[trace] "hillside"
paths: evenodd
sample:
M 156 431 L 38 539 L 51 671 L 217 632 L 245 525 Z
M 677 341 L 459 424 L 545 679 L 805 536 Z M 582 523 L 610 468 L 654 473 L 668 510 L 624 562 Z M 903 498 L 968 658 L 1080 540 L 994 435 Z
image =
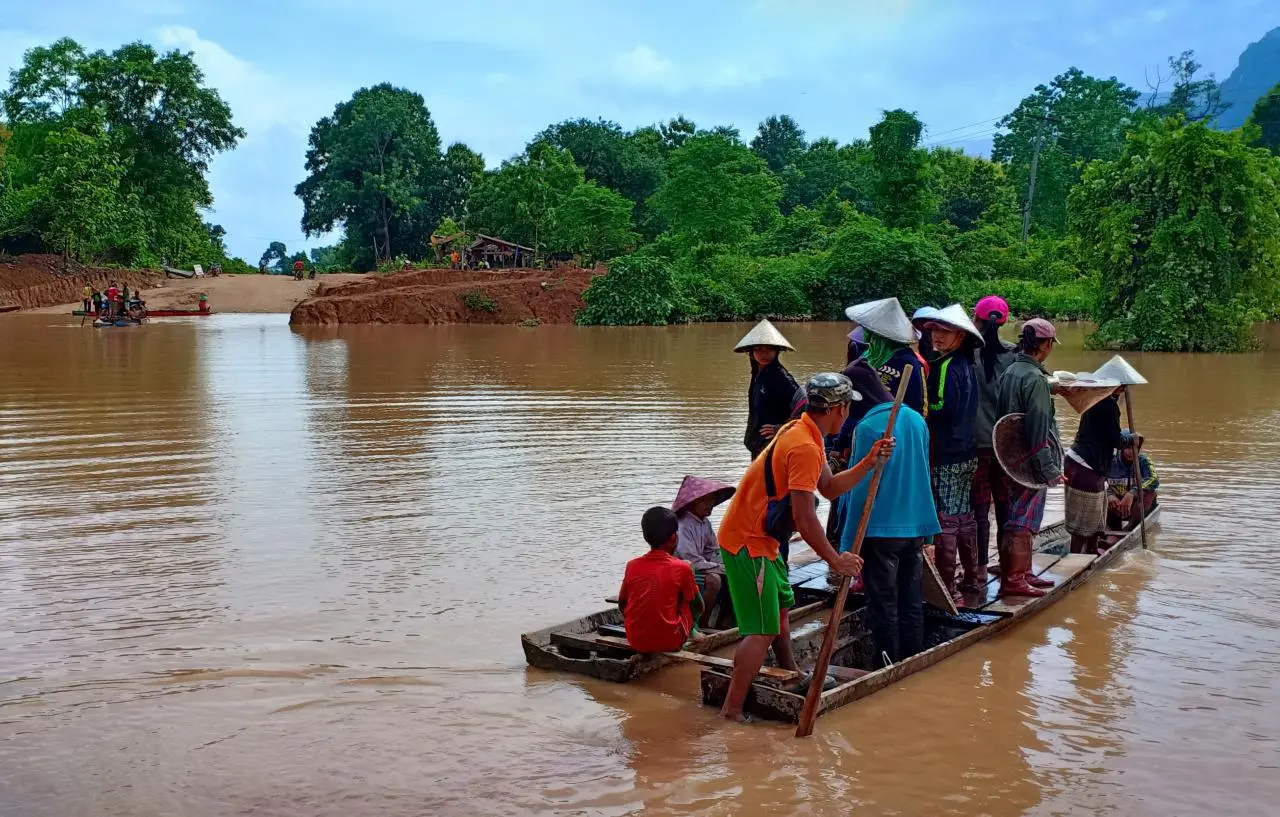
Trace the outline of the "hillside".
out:
M 1225 130 L 1237 128 L 1244 124 L 1250 114 L 1257 99 L 1264 95 L 1280 81 L 1280 27 L 1270 31 L 1258 41 L 1249 45 L 1242 54 L 1236 67 L 1220 87 L 1223 101 L 1231 102 L 1231 107 L 1220 116 L 1217 122 L 1218 127 Z

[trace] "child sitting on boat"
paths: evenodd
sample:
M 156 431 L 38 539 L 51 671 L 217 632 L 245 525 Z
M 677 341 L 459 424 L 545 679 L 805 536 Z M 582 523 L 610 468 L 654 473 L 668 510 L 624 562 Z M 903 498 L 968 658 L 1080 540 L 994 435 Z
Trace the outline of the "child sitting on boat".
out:
M 626 637 L 631 647 L 640 653 L 654 653 L 680 650 L 694 633 L 694 623 L 701 604 L 691 564 L 673 556 L 679 542 L 677 517 L 673 511 L 664 507 L 654 507 L 645 512 L 641 521 L 643 535 L 650 548 L 649 554 L 628 561 L 617 604 L 623 613 Z
M 696 584 L 701 594 L 702 615 L 699 625 L 702 629 L 708 629 L 713 608 L 721 601 L 721 620 L 729 605 L 723 582 L 724 568 L 715 531 L 709 519 L 712 509 L 733 496 L 736 488 L 714 480 L 685 475 L 671 509 L 677 515 L 679 540 L 674 555 L 690 564 L 694 570 Z
M 1127 429 L 1122 432 L 1120 453 L 1113 461 L 1108 480 L 1109 491 L 1106 524 L 1108 531 L 1122 532 L 1139 523 L 1139 517 L 1135 506 L 1137 493 L 1133 489 L 1133 461 L 1136 449 L 1142 484 L 1144 515 L 1149 515 L 1155 506 L 1160 485 L 1159 479 L 1148 455 L 1141 450 L 1144 440 L 1143 435 L 1135 435 Z

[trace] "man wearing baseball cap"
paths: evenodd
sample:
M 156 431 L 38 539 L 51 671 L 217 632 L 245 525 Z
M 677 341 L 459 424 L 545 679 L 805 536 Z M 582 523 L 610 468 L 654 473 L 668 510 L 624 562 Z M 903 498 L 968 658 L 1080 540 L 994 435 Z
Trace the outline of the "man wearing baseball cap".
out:
M 875 444 L 864 458 L 845 471 L 833 475 L 824 454 L 824 436 L 837 432 L 849 414 L 850 403 L 864 399 L 842 374 L 821 373 L 806 382 L 807 407 L 799 419 L 785 424 L 744 473 L 721 524 L 718 535 L 725 575 L 742 638 L 734 657 L 732 679 L 720 715 L 741 722 L 744 701 L 771 645 L 780 668 L 798 670 L 791 648 L 788 615 L 794 601 L 786 562 L 780 558 L 780 547 L 795 531 L 833 571 L 846 575 L 857 575 L 862 559 L 850 553 L 839 554 L 829 541 L 816 513 L 817 493 L 832 500 L 851 489 L 894 451 L 892 438 Z
M 1063 482 L 1062 463 L 1055 452 L 1062 451 L 1048 373 L 1043 364 L 1058 341 L 1055 327 L 1046 319 L 1034 318 L 1024 324 L 1020 333 L 1015 360 L 999 379 L 998 413 L 1000 417 L 1015 413 L 1025 413 L 1026 451 L 1030 452 L 1030 464 L 1038 482 L 1046 486 L 1056 486 Z M 1052 582 L 1035 577 L 1032 571 L 1032 556 L 1034 537 L 1039 531 L 1043 518 L 1047 489 L 1028 487 L 1011 481 L 1008 516 L 1005 526 L 1005 542 L 1000 551 L 1001 582 L 1000 596 L 1045 596 L 1041 587 L 1052 586 Z

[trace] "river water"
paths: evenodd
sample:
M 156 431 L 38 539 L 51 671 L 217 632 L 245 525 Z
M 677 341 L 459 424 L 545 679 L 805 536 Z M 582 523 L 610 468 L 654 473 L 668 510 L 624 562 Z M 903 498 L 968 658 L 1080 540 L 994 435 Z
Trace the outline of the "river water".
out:
M 526 669 L 517 635 L 604 607 L 628 559 L 644 551 L 637 520 L 647 506 L 669 502 L 685 472 L 734 480 L 748 462 L 741 441 L 748 364 L 730 351 L 745 325 L 628 329 L 480 327 L 378 327 L 292 332 L 283 316 L 224 316 L 97 331 L 57 315 L 0 319 L 0 815 L 211 815 L 768 814 L 995 814 L 1238 815 L 1271 813 L 1280 794 L 1280 565 L 1274 555 L 1280 504 L 1280 352 L 1230 356 L 1131 356 L 1153 383 L 1136 391 L 1135 407 L 1164 484 L 1165 516 L 1148 552 L 1139 552 L 1025 624 L 819 722 L 816 737 L 798 742 L 784 725 L 727 726 L 698 704 L 696 671 L 681 667 L 623 687 Z M 843 324 L 784 325 L 798 352 L 785 357 L 797 378 L 843 361 Z M 1068 329 L 1050 368 L 1090 369 L 1106 355 L 1080 351 L 1080 332 Z M 1076 418 L 1060 404 L 1064 432 Z

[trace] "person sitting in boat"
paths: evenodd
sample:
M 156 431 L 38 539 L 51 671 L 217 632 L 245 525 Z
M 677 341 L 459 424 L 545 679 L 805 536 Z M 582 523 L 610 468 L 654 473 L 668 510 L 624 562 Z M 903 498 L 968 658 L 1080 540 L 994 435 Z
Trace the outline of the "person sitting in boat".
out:
M 658 653 L 681 649 L 694 633 L 694 623 L 700 610 L 700 601 L 693 570 L 689 563 L 673 555 L 679 543 L 679 524 L 675 513 L 666 507 L 654 507 L 646 511 L 641 521 L 643 535 L 650 548 L 649 554 L 628 561 L 617 602 L 623 613 L 626 637 L 631 647 L 640 653 Z
M 724 568 L 716 535 L 709 518 L 714 507 L 731 498 L 736 489 L 714 480 L 685 475 L 671 509 L 677 515 L 679 540 L 674 554 L 694 567 L 695 582 L 700 592 L 702 612 L 699 627 L 705 630 L 709 627 L 712 612 L 727 590 L 723 584 Z M 721 620 L 729 604 L 721 604 Z
M 931 481 L 928 426 L 922 414 L 903 403 L 894 425 L 895 450 L 884 466 L 860 553 L 864 563 L 862 575 L 876 668 L 890 665 L 918 653 L 923 647 L 922 562 L 925 541 L 941 532 Z M 867 455 L 884 435 L 894 399 L 883 394 L 854 429 L 853 457 Z M 850 552 L 863 516 L 870 480 L 863 480 L 841 500 L 840 551 Z
M 1118 389 L 1082 413 L 1075 439 L 1065 453 L 1064 467 L 1065 489 L 1065 525 L 1071 537 L 1069 550 L 1073 553 L 1096 553 L 1099 538 L 1104 532 L 1107 512 L 1106 483 L 1113 468 L 1117 448 L 1122 444 L 1119 401 L 1123 388 Z
M 1133 461 L 1136 449 L 1138 458 L 1142 485 L 1142 496 L 1144 516 L 1150 514 L 1156 503 L 1160 484 L 1158 476 L 1147 453 L 1141 451 L 1144 440 L 1143 435 L 1135 435 L 1126 428 L 1122 433 L 1119 454 L 1113 461 L 1108 477 L 1107 529 L 1111 531 L 1127 531 L 1139 522 L 1136 510 L 1136 493 L 1133 489 Z

